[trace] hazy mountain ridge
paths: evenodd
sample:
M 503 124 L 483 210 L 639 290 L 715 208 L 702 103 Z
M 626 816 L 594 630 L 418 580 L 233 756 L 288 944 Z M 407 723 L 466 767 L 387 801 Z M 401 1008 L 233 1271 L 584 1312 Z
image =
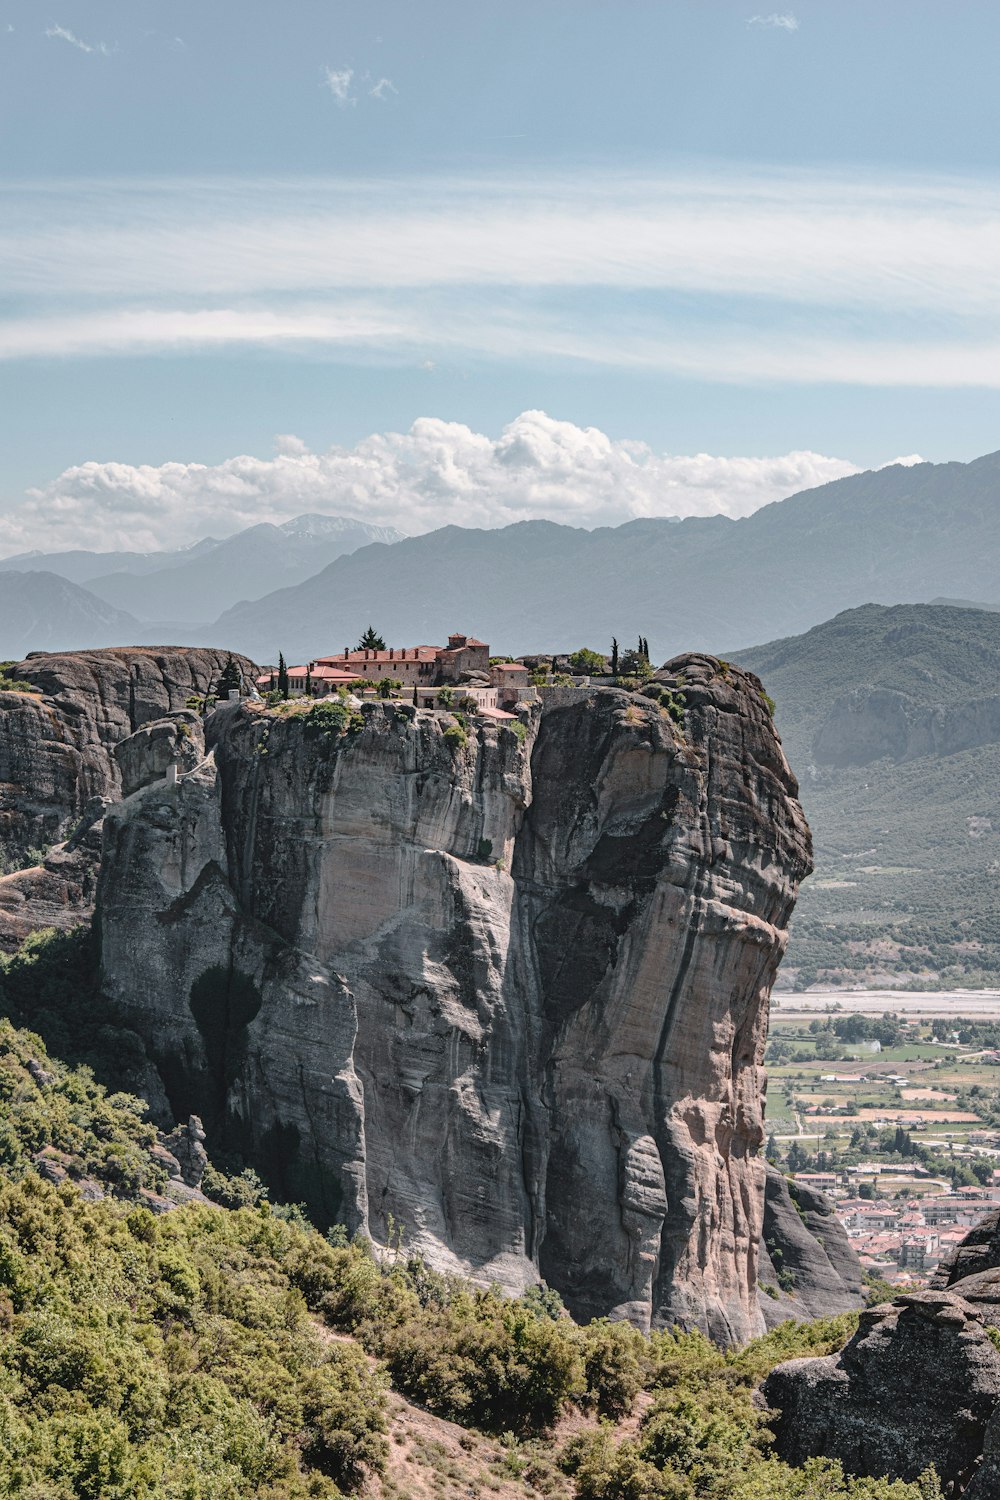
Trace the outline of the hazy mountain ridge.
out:
M 93 593 L 52 572 L 5 572 L 0 582 L 0 658 L 18 659 L 33 651 L 58 650 L 70 644 L 77 646 L 100 646 L 135 641 L 143 635 L 143 628 L 133 616 L 109 604 Z
M 169 551 L 148 553 L 75 551 L 55 554 L 25 554 L 0 561 L 0 573 L 31 571 L 40 566 L 85 587 L 100 599 L 146 623 L 170 620 L 181 633 L 210 620 L 240 600 L 253 599 L 280 584 L 299 584 L 337 557 L 375 541 L 391 544 L 403 536 L 398 530 L 339 516 L 306 513 L 281 524 L 261 523 L 223 539 L 205 538 L 189 546 Z M 70 646 L 95 642 L 62 641 Z
M 747 518 L 644 519 L 588 532 L 546 521 L 527 521 L 490 532 L 451 527 L 400 542 L 389 551 L 369 547 L 333 563 L 304 584 L 227 611 L 216 622 L 214 639 L 232 640 L 251 655 L 270 660 L 279 648 L 299 656 L 356 633 L 358 619 L 376 618 L 387 639 L 434 639 L 456 628 L 455 620 L 473 610 L 479 635 L 512 652 L 607 645 L 612 636 L 648 635 L 656 658 L 684 649 L 723 650 L 806 629 L 846 608 L 876 600 L 889 603 L 971 593 L 989 598 L 995 589 L 993 561 L 1000 551 L 1000 453 L 966 464 L 897 466 L 851 476 L 765 507 Z
M 682 650 L 746 649 L 762 641 L 799 633 L 846 609 L 869 603 L 993 597 L 1000 544 L 1000 452 L 969 463 L 898 465 L 843 478 L 765 507 L 746 518 L 647 518 L 589 531 L 544 520 L 523 521 L 493 531 L 450 527 L 394 542 L 369 526 L 364 545 L 323 565 L 323 551 L 311 531 L 303 540 L 285 528 L 255 527 L 141 578 L 118 571 L 90 577 L 92 590 L 143 619 L 178 622 L 154 632 L 178 641 L 208 640 L 264 660 L 309 656 L 354 639 L 371 619 L 386 638 L 401 643 L 442 638 L 465 624 L 500 649 L 513 652 L 599 647 L 645 635 L 658 660 Z M 85 644 L 62 633 L 60 646 Z

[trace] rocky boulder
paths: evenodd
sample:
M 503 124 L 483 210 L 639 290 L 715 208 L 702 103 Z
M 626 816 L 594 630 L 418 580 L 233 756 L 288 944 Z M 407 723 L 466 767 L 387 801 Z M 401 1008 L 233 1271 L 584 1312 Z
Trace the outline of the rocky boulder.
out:
M 968 1234 L 950 1255 L 941 1260 L 930 1282 L 932 1288 L 942 1290 L 967 1277 L 976 1275 L 995 1267 L 1000 1267 L 1000 1209 L 987 1216 L 972 1228 Z
M 125 797 L 166 776 L 170 766 L 176 766 L 179 772 L 190 772 L 205 756 L 205 742 L 203 720 L 198 712 L 183 710 L 173 716 L 156 719 L 142 727 L 128 737 L 115 744 L 113 751 L 121 776 L 121 794 Z
M 1000 1401 L 1000 1352 L 978 1307 L 955 1291 L 910 1293 L 861 1314 L 859 1330 L 838 1356 L 790 1361 L 773 1370 L 763 1385 L 764 1400 L 778 1412 L 774 1426 L 779 1456 L 796 1465 L 817 1454 L 840 1460 L 849 1474 L 913 1480 L 933 1463 L 943 1484 L 960 1494 L 975 1472 L 985 1446 L 987 1428 Z
M 603 687 L 527 709 L 511 724 L 470 718 L 464 729 L 448 716 L 394 703 L 275 712 L 226 705 L 209 720 L 209 758 L 172 786 L 157 780 L 108 812 L 99 899 L 103 986 L 157 1058 L 174 1119 L 198 1113 L 222 1149 L 240 1149 L 289 1198 L 306 1200 L 315 1216 L 386 1239 L 391 1218 L 430 1263 L 519 1289 L 544 1277 L 579 1316 L 621 1315 L 641 1324 L 700 1326 L 725 1343 L 763 1331 L 755 1290 L 763 1205 L 762 1063 L 768 1000 L 799 881 L 811 866 L 808 830 L 757 678 L 704 656 L 684 656 L 657 675 L 683 697 L 683 711 Z

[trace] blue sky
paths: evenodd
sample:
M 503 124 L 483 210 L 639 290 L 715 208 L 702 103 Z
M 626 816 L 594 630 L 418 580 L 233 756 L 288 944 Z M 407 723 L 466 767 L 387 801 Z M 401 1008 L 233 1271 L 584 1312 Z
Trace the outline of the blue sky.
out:
M 823 0 L 775 10 L 721 0 L 484 0 L 372 3 L 150 0 L 0 0 L 0 411 L 0 548 L 138 537 L 149 545 L 310 506 L 359 512 L 415 530 L 450 519 L 488 525 L 533 512 L 593 524 L 645 513 L 748 509 L 798 485 L 906 455 L 968 458 L 1000 446 L 1000 109 L 995 84 L 1000 8 L 918 0 Z

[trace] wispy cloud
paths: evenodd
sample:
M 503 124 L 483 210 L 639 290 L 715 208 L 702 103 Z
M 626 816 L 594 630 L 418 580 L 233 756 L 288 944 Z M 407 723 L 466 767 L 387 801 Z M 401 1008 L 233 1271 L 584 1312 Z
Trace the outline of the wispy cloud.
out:
M 53 24 L 45 29 L 45 36 L 49 38 L 63 40 L 77 49 L 87 54 L 97 54 L 110 57 L 112 49 L 104 42 L 92 44 L 81 39 L 70 30 L 58 24 Z
M 389 94 L 398 95 L 398 90 L 392 81 L 386 77 L 381 77 L 369 91 L 371 97 L 381 100 L 385 100 Z
M 205 533 L 219 535 L 262 521 L 281 521 L 304 510 L 341 513 L 417 533 L 450 523 L 489 527 L 540 516 L 578 526 L 607 525 L 649 515 L 745 515 L 769 502 L 856 471 L 851 462 L 806 451 L 772 457 L 659 454 L 640 441 L 614 440 L 598 428 L 582 428 L 537 410 L 523 412 L 495 437 L 439 418 L 420 417 L 406 433 L 374 433 L 353 447 L 334 447 L 318 454 L 291 434 L 278 437 L 273 459 L 242 455 L 214 465 L 175 462 L 154 466 L 88 462 L 67 470 L 47 485 L 31 492 L 28 505 L 0 519 L 0 554 L 40 545 L 47 550 L 68 546 L 151 548 L 193 541 Z
M 795 15 L 790 13 L 778 13 L 774 12 L 766 15 L 755 15 L 749 18 L 747 22 L 748 26 L 757 26 L 765 28 L 784 30 L 790 32 L 798 31 L 800 23 Z
M 332 94 L 340 107 L 344 108 L 356 104 L 356 98 L 351 91 L 354 73 L 350 67 L 337 70 L 326 66 L 324 70 L 326 86 Z
M 555 179 L 302 180 L 0 185 L 0 281 L 21 312 L 0 322 L 0 355 L 8 359 L 174 349 L 296 345 L 322 356 L 422 364 L 448 357 L 579 362 L 727 380 L 1000 387 L 1000 185 L 989 181 L 888 177 L 850 180 L 810 173 L 621 177 L 584 172 Z

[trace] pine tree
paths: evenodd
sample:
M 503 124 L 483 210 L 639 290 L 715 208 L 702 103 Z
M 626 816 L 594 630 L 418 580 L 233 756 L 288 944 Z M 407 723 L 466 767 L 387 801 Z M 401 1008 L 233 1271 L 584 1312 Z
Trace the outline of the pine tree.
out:
M 279 652 L 279 661 L 277 679 L 277 689 L 282 698 L 286 700 L 289 698 L 289 680 L 287 668 L 283 653 Z
M 216 687 L 215 692 L 218 699 L 225 700 L 230 690 L 241 690 L 243 685 L 242 674 L 231 653 L 228 655 Z
M 364 650 L 384 651 L 387 649 L 385 641 L 370 624 L 360 638 L 357 649 Z

